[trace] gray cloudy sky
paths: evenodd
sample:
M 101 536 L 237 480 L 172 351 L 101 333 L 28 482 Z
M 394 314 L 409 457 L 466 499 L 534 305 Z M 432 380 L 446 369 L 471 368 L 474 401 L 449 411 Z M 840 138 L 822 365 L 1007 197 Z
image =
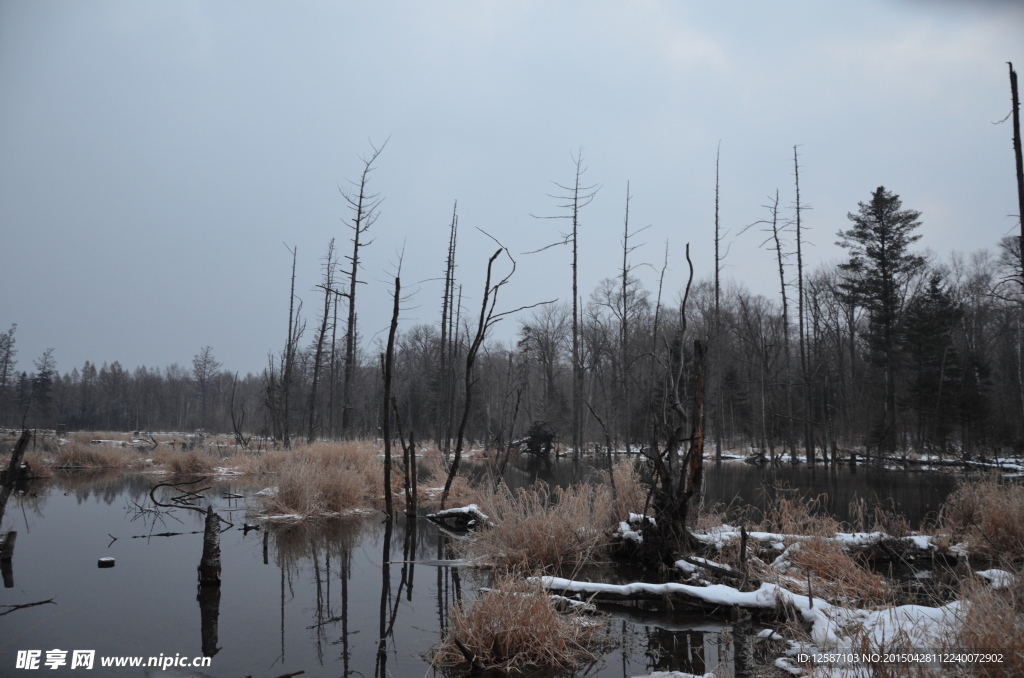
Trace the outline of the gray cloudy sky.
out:
M 581 287 L 585 296 L 617 267 L 626 182 L 632 185 L 631 224 L 651 226 L 633 260 L 659 263 L 670 240 L 669 290 L 684 282 L 683 244 L 691 241 L 698 277 L 711 274 L 715 147 L 721 142 L 721 218 L 732 242 L 725 275 L 774 297 L 773 258 L 753 232 L 738 238 L 740 228 L 764 216 L 766 197 L 779 187 L 783 204 L 792 204 L 792 146 L 799 143 L 811 264 L 837 259 L 836 232 L 880 184 L 923 213 L 922 245 L 942 255 L 993 246 L 1017 224 L 1010 125 L 992 125 L 1010 112 L 1007 60 L 1024 70 L 1024 9 L 1011 2 L 323 2 L 63 2 L 4 0 L 0 6 L 0 331 L 16 322 L 20 369 L 52 346 L 61 372 L 91 361 L 156 366 L 188 362 L 206 344 L 230 370 L 257 372 L 284 341 L 291 260 L 283 242 L 298 247 L 298 292 L 313 328 L 320 261 L 332 236 L 348 249 L 347 209 L 337 187 L 359 174 L 359 155 L 391 135 L 371 183 L 385 198 L 365 266 L 357 309 L 363 337 L 370 341 L 389 321 L 387 281 L 404 246 L 403 287 L 417 291 L 402 316 L 403 326 L 437 321 L 441 276 L 452 201 L 460 201 L 459 273 L 468 309 L 478 304 L 485 260 L 495 246 L 474 227 L 484 228 L 519 254 L 554 240 L 559 223 L 529 217 L 557 213 L 551 181 L 571 182 L 570 152 L 582 147 L 591 180 L 602 188 L 583 216 Z M 520 267 L 504 299 L 506 308 L 569 295 L 569 251 L 558 248 L 518 259 Z M 511 337 L 516 320 L 506 320 L 499 336 Z M 648 288 L 656 288 L 656 273 L 642 270 Z

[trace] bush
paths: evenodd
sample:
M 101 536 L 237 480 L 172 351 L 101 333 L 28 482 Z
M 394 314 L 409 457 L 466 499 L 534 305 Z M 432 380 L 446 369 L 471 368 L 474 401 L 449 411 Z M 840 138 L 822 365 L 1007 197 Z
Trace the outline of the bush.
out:
M 499 569 L 518 569 L 533 571 L 549 568 L 560 572 L 589 560 L 608 544 L 610 529 L 616 522 L 609 488 L 605 485 L 594 486 L 585 484 L 551 490 L 545 483 L 539 481 L 533 486 L 513 492 L 502 484 L 497 491 L 481 500 L 481 508 L 495 524 L 494 528 L 481 532 L 471 547 L 473 552 Z
M 521 672 L 527 669 L 571 669 L 598 659 L 604 639 L 597 634 L 605 625 L 597 619 L 585 617 L 575 609 L 563 614 L 557 610 L 550 596 L 538 582 L 508 577 L 497 580 L 493 589 L 482 591 L 470 608 L 460 605 L 453 608 L 449 616 L 449 631 L 433 655 L 434 662 L 444 665 L 469 665 L 475 668 L 493 668 Z
M 967 540 L 972 553 L 994 558 L 1002 558 L 1014 561 L 1024 560 L 1024 487 L 1012 484 L 1003 484 L 990 480 L 961 483 L 947 499 L 940 510 L 940 528 L 948 531 L 954 541 Z

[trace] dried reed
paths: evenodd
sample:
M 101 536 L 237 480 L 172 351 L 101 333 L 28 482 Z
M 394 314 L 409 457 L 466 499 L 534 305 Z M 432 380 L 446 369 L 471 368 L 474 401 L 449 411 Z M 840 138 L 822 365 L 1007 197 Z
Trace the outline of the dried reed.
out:
M 972 552 L 983 556 L 1020 561 L 1024 556 L 1024 487 L 1014 484 L 1002 484 L 993 480 L 961 483 L 947 499 L 941 508 L 939 522 L 941 529 L 949 532 L 954 541 L 967 540 Z
M 496 527 L 480 533 L 471 547 L 473 553 L 500 569 L 507 570 L 515 568 L 532 571 L 548 568 L 560 572 L 592 559 L 607 545 L 609 532 L 615 521 L 610 489 L 605 485 L 594 486 L 585 484 L 551 490 L 544 482 L 538 482 L 529 488 L 521 488 L 514 492 L 502 484 L 496 491 L 481 499 L 481 509 L 491 517 Z
M 598 659 L 605 640 L 599 633 L 604 627 L 603 622 L 575 611 L 560 613 L 539 583 L 509 576 L 498 579 L 492 589 L 481 592 L 471 607 L 455 606 L 449 616 L 449 631 L 433 655 L 433 662 L 443 665 L 498 669 L 521 672 L 533 669 L 568 670 Z
M 87 442 L 83 443 L 76 440 L 71 440 L 62 446 L 52 462 L 53 467 L 58 469 L 107 468 L 124 468 L 136 465 L 141 465 L 142 461 L 139 456 L 131 447 L 113 447 L 97 445 L 92 445 Z
M 816 536 L 797 544 L 788 551 L 787 560 L 803 574 L 811 573 L 813 595 L 833 601 L 855 601 L 861 604 L 882 604 L 892 600 L 892 592 L 881 575 L 870 571 L 844 549 L 842 545 L 834 540 Z

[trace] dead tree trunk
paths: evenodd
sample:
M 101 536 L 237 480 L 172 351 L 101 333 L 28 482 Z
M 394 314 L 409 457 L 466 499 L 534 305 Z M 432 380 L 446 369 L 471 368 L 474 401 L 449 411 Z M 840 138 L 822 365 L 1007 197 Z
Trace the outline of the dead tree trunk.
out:
M 0 523 L 1 525 L 6 505 L 6 504 L 14 490 L 17 482 L 20 478 L 21 474 L 21 464 L 25 452 L 32 435 L 30 429 L 24 429 L 15 446 L 7 469 L 5 473 L 3 482 L 0 486 Z
M 392 371 L 394 354 L 394 346 L 399 314 L 400 292 L 401 288 L 400 278 L 396 277 L 395 282 L 393 310 L 386 350 L 383 360 L 383 406 L 382 433 L 384 441 L 384 483 L 385 511 L 389 519 L 393 514 L 393 501 L 391 485 L 391 445 L 390 410 L 388 406 L 391 402 Z
M 281 421 L 282 441 L 285 447 L 290 447 L 291 442 L 290 425 L 290 396 L 295 358 L 297 351 L 298 337 L 301 333 L 298 329 L 298 314 L 301 310 L 301 301 L 298 310 L 295 309 L 295 292 L 294 294 L 297 255 L 297 246 L 289 249 L 293 256 L 293 260 L 290 291 L 288 334 L 281 369 L 281 398 L 282 404 Z
M 1012 103 L 1013 143 L 1015 156 L 1016 178 L 1018 194 L 1018 202 L 1019 218 L 1021 222 L 1021 239 L 1020 243 L 1021 251 L 1024 251 L 1024 158 L 1022 158 L 1022 144 L 1021 139 L 1017 75 L 1011 63 L 1008 62 L 1010 75 Z M 1024 288 L 1024 255 L 1021 255 L 1021 273 L 1020 283 Z
M 325 264 L 323 289 L 324 293 L 324 303 L 322 319 L 316 339 L 316 348 L 314 356 L 312 379 L 308 402 L 309 416 L 308 420 L 307 443 L 312 444 L 315 439 L 316 430 L 317 396 L 323 357 L 324 344 L 330 318 L 331 296 L 336 292 L 333 288 L 335 263 L 334 258 L 334 239 L 332 238 L 329 244 Z
M 798 283 L 798 320 L 799 346 L 801 369 L 805 400 L 804 424 L 805 428 L 806 456 L 808 464 L 815 464 L 815 447 L 813 435 L 813 394 L 811 386 L 809 363 L 807 355 L 805 331 L 803 268 L 802 261 L 802 225 L 801 220 L 802 208 L 800 200 L 798 155 L 797 146 L 794 146 L 795 208 L 796 244 Z
M 371 145 L 372 155 L 362 158 L 363 166 L 357 194 L 342 192 L 352 211 L 352 217 L 349 226 L 353 230 L 352 240 L 353 248 L 351 257 L 347 257 L 350 261 L 348 298 L 349 304 L 345 344 L 344 382 L 343 386 L 341 427 L 344 434 L 349 434 L 351 425 L 351 400 L 355 366 L 356 340 L 357 336 L 356 327 L 357 318 L 355 308 L 359 263 L 360 248 L 369 245 L 372 241 L 364 242 L 363 237 L 376 220 L 379 214 L 378 209 L 383 199 L 377 194 L 368 194 L 368 182 L 373 163 L 386 146 L 386 142 L 379 147 Z
M 690 500 L 702 480 L 703 470 L 705 362 L 705 347 L 703 342 L 694 342 L 694 355 L 696 386 L 690 447 L 677 472 L 673 467 L 683 444 L 688 415 L 682 401 L 681 391 L 685 382 L 685 360 L 683 344 L 686 331 L 686 306 L 693 275 L 693 269 L 687 244 L 686 255 L 690 273 L 680 308 L 679 322 L 668 352 L 665 386 L 665 401 L 655 428 L 665 436 L 664 450 L 659 448 L 656 434 L 646 453 L 654 468 L 653 506 L 658 517 L 656 526 L 648 526 L 644 528 L 651 538 L 644 540 L 647 557 L 670 566 L 678 552 L 686 553 L 689 547 L 686 528 Z
M 721 462 L 722 447 L 723 407 L 722 384 L 722 354 L 720 300 L 721 287 L 720 282 L 721 263 L 720 248 L 721 236 L 719 214 L 720 195 L 719 190 L 719 167 L 720 151 L 716 155 L 716 168 L 714 234 L 715 264 L 714 288 L 715 296 L 714 319 L 714 342 L 715 412 L 714 426 L 715 432 L 715 462 Z
M 453 397 L 452 380 L 449 374 L 451 359 L 451 334 L 449 330 L 450 319 L 454 316 L 454 269 L 458 219 L 456 201 L 453 210 L 446 263 L 442 309 L 438 383 L 437 416 L 435 438 L 439 450 L 443 451 L 447 459 L 450 448 L 450 428 L 449 401 Z
M 200 586 L 197 596 L 197 601 L 199 605 L 201 618 L 201 649 L 203 656 L 210 657 L 214 656 L 221 648 L 217 647 L 218 639 L 219 608 L 221 593 L 220 586 Z
M 456 444 L 452 461 L 441 498 L 440 507 L 443 510 L 458 469 L 465 438 L 465 433 L 471 409 L 473 386 L 476 380 L 473 370 L 478 352 L 490 328 L 504 316 L 518 311 L 553 302 L 545 302 L 501 313 L 494 313 L 500 288 L 510 280 L 517 266 L 505 247 L 501 246 L 488 260 L 484 291 L 476 333 L 468 347 L 465 368 L 465 395 L 463 409 L 456 439 Z M 494 263 L 503 252 L 509 258 L 512 267 L 510 272 L 497 283 L 492 285 L 492 276 Z
M 205 525 L 203 541 L 203 550 L 201 560 L 198 568 L 198 578 L 200 587 L 219 587 L 221 582 L 220 544 L 220 519 L 214 512 L 212 506 L 208 506 L 205 517 Z

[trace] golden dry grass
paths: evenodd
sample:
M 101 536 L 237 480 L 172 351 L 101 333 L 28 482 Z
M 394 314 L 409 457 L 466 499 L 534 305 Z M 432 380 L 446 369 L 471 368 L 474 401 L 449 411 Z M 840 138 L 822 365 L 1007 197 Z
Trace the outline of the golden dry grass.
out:
M 1024 486 L 997 482 L 993 480 L 961 483 L 947 499 L 940 510 L 939 528 L 949 533 L 953 541 L 967 541 L 972 553 L 989 557 L 1018 561 L 1024 558 Z
M 448 473 L 443 456 L 435 450 L 417 461 L 418 466 L 423 472 L 423 478 L 419 483 L 419 505 L 426 507 L 439 507 L 443 487 L 446 481 Z M 459 474 L 453 480 L 445 507 L 463 506 L 473 503 L 480 504 L 482 500 L 480 490 L 470 484 L 463 474 Z
M 380 506 L 383 489 L 383 464 L 374 445 L 366 442 L 338 443 L 321 442 L 288 451 L 277 451 L 254 458 L 249 462 L 249 472 L 275 475 L 277 492 L 264 500 L 264 508 L 268 513 L 308 516 L 370 506 Z M 401 503 L 401 493 L 395 493 L 396 506 Z M 392 473 L 392 480 L 402 481 L 399 473 Z
M 965 606 L 959 632 L 949 639 L 950 648 L 970 652 L 1001 652 L 1004 660 L 1000 663 L 978 664 L 965 668 L 961 675 L 1007 678 L 1024 676 L 1024 584 L 1021 577 L 1021 573 L 1017 573 L 1016 584 L 1006 589 L 995 590 L 986 583 L 974 580 L 965 582 L 962 588 L 962 596 Z
M 536 582 L 506 576 L 495 582 L 494 588 L 480 593 L 471 607 L 455 606 L 450 613 L 448 633 L 434 653 L 433 660 L 436 664 L 468 667 L 472 665 L 456 642 L 461 643 L 480 668 L 496 668 L 511 672 L 522 672 L 532 670 L 569 670 L 598 659 L 605 642 L 603 622 L 574 611 L 560 613 L 546 591 Z
M 49 462 L 53 468 L 62 469 L 75 469 L 116 468 L 121 469 L 142 465 L 143 461 L 138 453 L 130 447 L 99 445 L 93 445 L 88 442 L 81 442 L 77 440 L 71 440 L 58 448 L 60 449 Z
M 630 458 L 625 458 L 613 464 L 611 472 L 606 471 L 602 474 L 606 483 L 614 479 L 614 492 L 615 496 L 613 506 L 615 516 L 620 520 L 626 520 L 630 513 L 643 514 L 649 490 L 648 486 L 643 482 L 636 463 Z
M 550 488 L 541 481 L 528 488 L 521 488 L 514 492 L 502 484 L 496 491 L 481 499 L 481 509 L 489 515 L 495 526 L 480 533 L 470 547 L 473 553 L 501 570 L 519 569 L 525 571 L 549 570 L 561 572 L 595 558 L 608 543 L 610 529 L 616 522 L 610 488 L 606 485 L 575 485 L 568 488 Z
M 883 604 L 891 600 L 892 592 L 882 576 L 871 571 L 848 553 L 841 544 L 833 540 L 817 536 L 801 542 L 789 551 L 787 558 L 803 574 L 810 573 L 813 595 L 833 601 L 853 601 L 857 603 L 870 605 Z
M 833 537 L 842 529 L 839 521 L 829 514 L 825 508 L 827 501 L 827 495 L 820 495 L 813 498 L 777 498 L 768 508 L 760 529 L 771 532 L 810 536 Z

